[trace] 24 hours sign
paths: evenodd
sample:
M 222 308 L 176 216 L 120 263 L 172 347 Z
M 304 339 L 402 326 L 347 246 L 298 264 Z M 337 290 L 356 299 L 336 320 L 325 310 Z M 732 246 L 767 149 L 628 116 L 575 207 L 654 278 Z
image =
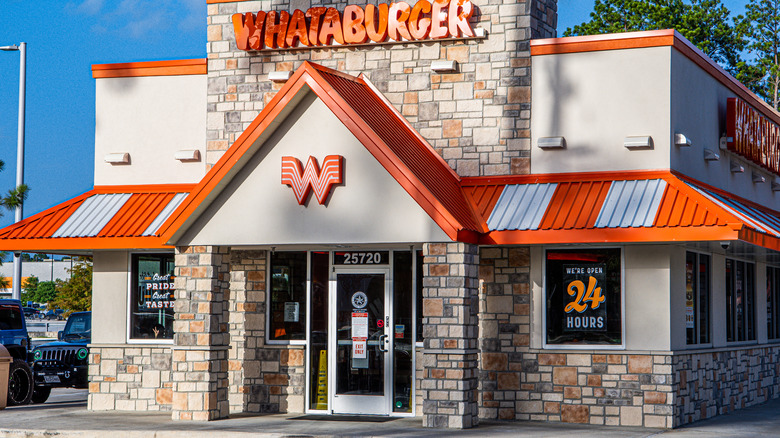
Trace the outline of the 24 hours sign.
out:
M 580 263 L 576 264 L 563 264 L 563 281 L 566 293 L 563 300 L 564 306 L 563 331 L 594 332 L 602 332 L 607 330 L 607 313 L 606 292 L 602 289 L 606 283 L 606 265 L 602 263 Z

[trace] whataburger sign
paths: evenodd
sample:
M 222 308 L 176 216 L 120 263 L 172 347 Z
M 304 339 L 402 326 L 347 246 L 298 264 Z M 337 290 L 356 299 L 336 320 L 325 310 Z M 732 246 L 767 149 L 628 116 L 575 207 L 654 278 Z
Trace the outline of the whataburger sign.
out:
M 348 45 L 394 41 L 415 41 L 476 36 L 468 20 L 473 15 L 473 4 L 467 0 L 420 0 L 412 6 L 405 2 L 361 6 L 349 5 L 341 12 L 331 7 L 313 7 L 304 12 L 296 9 L 291 15 L 285 11 L 260 11 L 256 13 L 234 14 L 232 18 L 238 49 L 247 51 L 337 45 Z

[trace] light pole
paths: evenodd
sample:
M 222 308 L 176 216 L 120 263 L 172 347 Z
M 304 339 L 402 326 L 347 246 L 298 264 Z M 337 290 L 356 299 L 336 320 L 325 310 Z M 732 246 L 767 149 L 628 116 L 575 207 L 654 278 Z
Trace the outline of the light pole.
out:
M 24 167 L 24 148 L 25 126 L 26 60 L 26 43 L 22 42 L 18 45 L 4 46 L 0 47 L 0 50 L 7 51 L 20 51 L 19 97 L 18 124 L 17 162 L 16 183 L 16 188 L 24 183 L 23 173 Z M 20 252 L 14 252 L 14 269 L 12 291 L 12 299 L 21 299 L 21 270 L 22 272 Z M 15 210 L 15 222 L 22 221 L 22 206 L 20 203 Z

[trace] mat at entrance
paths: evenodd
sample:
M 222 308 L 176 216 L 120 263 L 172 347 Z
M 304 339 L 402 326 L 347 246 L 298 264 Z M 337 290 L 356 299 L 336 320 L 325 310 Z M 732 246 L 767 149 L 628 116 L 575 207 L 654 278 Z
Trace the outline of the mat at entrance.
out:
M 363 415 L 306 415 L 292 418 L 288 418 L 288 420 L 304 420 L 329 421 L 363 422 L 374 423 L 382 423 L 396 420 L 400 417 L 375 416 Z

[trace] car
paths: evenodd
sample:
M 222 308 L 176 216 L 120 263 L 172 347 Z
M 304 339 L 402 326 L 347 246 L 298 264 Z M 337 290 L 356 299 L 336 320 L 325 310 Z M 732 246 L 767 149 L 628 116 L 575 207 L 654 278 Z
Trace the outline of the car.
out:
M 33 378 L 31 369 L 28 363 L 30 340 L 27 330 L 22 306 L 20 300 L 6 299 L 0 299 L 0 343 L 6 348 L 13 359 L 9 370 L 8 393 L 7 404 L 10 406 L 29 404 L 33 393 Z
M 64 310 L 60 309 L 50 309 L 52 310 L 47 310 L 43 315 L 43 319 L 50 320 L 60 320 L 64 319 L 63 316 Z
M 89 352 L 88 345 L 91 341 L 91 312 L 74 312 L 69 316 L 63 331 L 58 332 L 58 341 L 46 343 L 35 347 L 32 353 L 33 361 L 32 370 L 35 387 L 32 397 L 32 403 L 44 403 L 48 398 L 52 388 L 59 387 L 88 388 L 88 360 Z
M 31 307 L 23 307 L 24 314 L 25 318 L 29 319 L 38 318 L 40 313 L 38 309 Z

